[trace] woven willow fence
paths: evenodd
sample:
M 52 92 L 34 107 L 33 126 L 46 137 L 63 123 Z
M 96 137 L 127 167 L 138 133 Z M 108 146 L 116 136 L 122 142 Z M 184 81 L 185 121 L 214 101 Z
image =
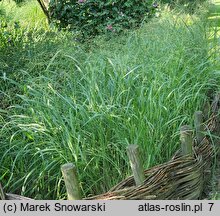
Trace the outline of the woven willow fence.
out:
M 200 199 L 209 179 L 212 160 L 215 150 L 213 143 L 213 134 L 219 134 L 219 119 L 220 94 L 217 94 L 211 105 L 211 113 L 209 119 L 205 122 L 203 122 L 203 113 L 200 111 L 195 112 L 195 128 L 196 134 L 194 138 L 193 137 L 192 129 L 186 125 L 181 127 L 180 132 L 181 147 L 175 154 L 170 161 L 151 168 L 144 171 L 139 157 L 138 146 L 134 145 L 130 145 L 127 150 L 131 165 L 133 175 L 124 180 L 112 188 L 106 193 L 91 197 L 84 198 L 84 200 L 155 200 L 178 199 L 185 200 L 196 199 Z M 67 191 L 68 199 L 73 200 L 82 199 L 77 177 L 76 168 L 72 163 L 62 165 L 61 169 L 64 179 Z M 10 194 L 4 194 L 1 185 L 0 186 L 2 199 L 30 199 L 28 198 Z

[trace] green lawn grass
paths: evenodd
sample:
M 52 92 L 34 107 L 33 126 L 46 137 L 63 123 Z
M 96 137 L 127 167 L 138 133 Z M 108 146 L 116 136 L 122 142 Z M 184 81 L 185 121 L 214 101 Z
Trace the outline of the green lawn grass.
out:
M 218 85 L 219 75 L 213 71 L 215 66 L 211 60 L 207 30 L 207 23 L 198 16 L 165 11 L 160 18 L 154 19 L 140 29 L 126 32 L 122 35 L 113 35 L 109 38 L 102 36 L 81 45 L 71 34 L 30 26 L 20 33 L 22 40 L 18 42 L 19 47 L 7 47 L 0 51 L 0 59 L 5 59 L 0 66 L 1 78 L 1 95 L 2 99 L 0 125 L 0 165 L 1 178 L 6 190 L 39 199 L 65 199 L 65 190 L 60 171 L 60 166 L 67 162 L 72 162 L 77 165 L 82 190 L 84 196 L 105 192 L 112 186 L 131 174 L 126 151 L 127 144 L 139 144 L 145 168 L 167 161 L 179 147 L 179 127 L 184 124 L 193 124 L 192 117 L 195 111 L 201 108 L 206 98 L 206 94 L 208 90 Z M 27 26 L 26 19 L 20 18 L 21 26 Z M 9 19 L 15 22 L 15 16 Z

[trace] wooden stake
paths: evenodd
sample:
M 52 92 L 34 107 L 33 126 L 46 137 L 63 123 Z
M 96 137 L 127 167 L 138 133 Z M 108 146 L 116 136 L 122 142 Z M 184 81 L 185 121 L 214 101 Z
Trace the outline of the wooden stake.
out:
M 188 154 L 192 155 L 192 148 L 193 144 L 192 131 L 190 126 L 186 125 L 182 126 L 181 125 L 180 132 L 180 137 L 181 143 L 182 155 L 188 155 Z
M 138 146 L 136 145 L 129 145 L 127 148 L 128 158 L 129 156 L 130 163 L 134 177 L 134 178 L 136 185 L 137 186 L 141 185 L 144 182 L 145 178 L 143 167 L 141 162 L 139 156 Z
M 68 200 L 80 200 L 81 198 L 81 193 L 78 181 L 76 168 L 74 164 L 72 163 L 68 163 L 61 166 L 61 170 L 63 175 L 66 187 L 68 198 Z
M 200 144 L 204 137 L 204 133 L 203 122 L 203 115 L 202 111 L 196 111 L 194 115 L 195 121 L 196 137 L 197 143 Z

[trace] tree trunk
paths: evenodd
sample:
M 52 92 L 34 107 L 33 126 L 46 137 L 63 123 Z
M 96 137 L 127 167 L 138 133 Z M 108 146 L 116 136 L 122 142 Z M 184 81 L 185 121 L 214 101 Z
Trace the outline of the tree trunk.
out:
M 41 7 L 41 8 L 46 16 L 48 20 L 48 23 L 50 21 L 49 12 L 48 10 L 49 6 L 49 0 L 37 0 Z

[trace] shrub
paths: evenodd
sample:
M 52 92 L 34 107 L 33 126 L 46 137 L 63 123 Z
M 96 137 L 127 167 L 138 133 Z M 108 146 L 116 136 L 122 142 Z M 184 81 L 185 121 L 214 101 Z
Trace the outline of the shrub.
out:
M 151 1 L 141 0 L 143 1 L 133 0 L 110 0 L 106 1 L 98 0 L 65 0 L 61 1 L 51 0 L 49 6 L 50 16 L 54 23 L 61 28 L 68 28 L 76 32 L 80 33 L 84 36 L 92 36 L 97 35 L 104 32 L 118 32 L 124 29 L 128 29 L 139 26 L 147 17 L 152 16 L 155 10 L 153 6 Z

